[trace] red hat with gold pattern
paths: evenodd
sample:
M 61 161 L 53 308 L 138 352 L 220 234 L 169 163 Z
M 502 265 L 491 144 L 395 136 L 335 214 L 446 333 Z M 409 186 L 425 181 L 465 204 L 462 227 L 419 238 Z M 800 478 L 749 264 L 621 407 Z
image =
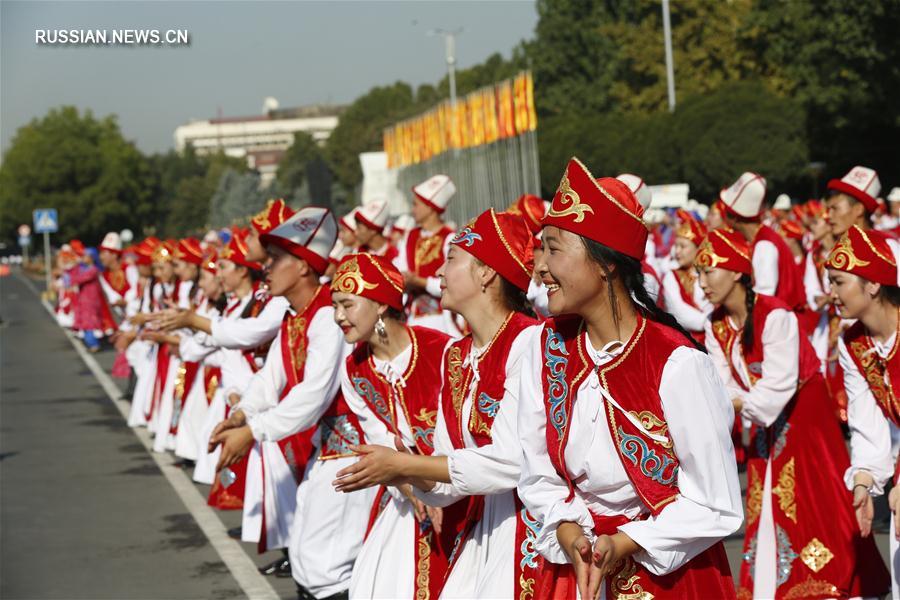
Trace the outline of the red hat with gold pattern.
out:
M 72 251 L 78 256 L 83 256 L 85 252 L 85 248 L 82 242 L 78 239 L 74 239 L 70 241 L 69 245 Z
M 218 257 L 215 247 L 208 247 L 203 253 L 202 261 L 200 266 L 204 270 L 209 272 L 216 275 L 218 267 L 217 263 Z
M 643 257 L 649 230 L 642 219 L 643 208 L 627 185 L 617 179 L 608 177 L 596 179 L 578 159 L 573 157 L 569 162 L 549 210 L 542 222 L 544 226 L 555 226 L 590 239 L 638 260 Z
M 802 240 L 804 235 L 804 230 L 801 224 L 796 221 L 788 219 L 785 219 L 780 222 L 780 229 L 782 233 L 786 238 L 798 240 Z
M 707 234 L 707 228 L 702 222 L 698 221 L 688 212 L 682 209 L 678 209 L 677 214 L 682 220 L 675 232 L 676 237 L 681 237 L 699 246 L 703 239 Z
M 266 207 L 251 219 L 251 224 L 259 234 L 263 234 L 267 233 L 280 225 L 294 214 L 293 210 L 287 206 L 283 199 L 276 199 L 274 200 L 269 200 Z
M 340 262 L 331 281 L 331 291 L 351 294 L 367 298 L 377 302 L 385 304 L 399 310 L 403 310 L 403 293 L 404 281 L 402 275 L 391 262 L 383 257 L 376 256 L 366 253 L 351 253 L 344 257 Z
M 161 241 L 157 238 L 150 236 L 134 246 L 134 251 L 136 258 L 136 263 L 140 265 L 151 265 L 152 261 L 153 253 L 156 247 Z
M 505 279 L 523 291 L 527 291 L 531 280 L 534 267 L 533 237 L 522 217 L 508 213 L 496 213 L 492 207 L 484 212 L 457 233 L 450 243 L 455 245 L 471 254 L 496 271 Z
M 874 230 L 865 231 L 855 225 L 847 231 L 833 247 L 826 263 L 826 267 L 854 274 L 866 280 L 884 285 L 893 286 L 899 286 L 897 262 L 895 255 L 888 241 L 889 237 L 886 233 Z
M 534 234 L 539 233 L 542 227 L 542 220 L 546 212 L 546 206 L 544 200 L 537 196 L 532 194 L 524 194 L 508 207 L 506 213 L 517 215 L 523 218 L 530 231 Z
M 815 199 L 810 199 L 804 204 L 806 213 L 813 217 L 818 217 L 824 215 L 826 208 L 821 202 Z
M 175 249 L 175 257 L 180 260 L 200 266 L 203 260 L 203 251 L 198 240 L 194 238 L 187 238 L 179 240 Z
M 256 262 L 247 260 L 246 256 L 248 251 L 246 240 L 248 233 L 247 231 L 236 230 L 232 232 L 232 236 L 227 246 L 224 247 L 219 255 L 220 259 L 228 260 L 236 264 L 255 270 L 262 270 L 262 265 Z
M 175 257 L 175 250 L 178 243 L 174 240 L 159 241 L 154 247 L 152 253 L 152 258 L 153 262 L 165 263 L 173 261 Z
M 694 264 L 702 268 L 720 268 L 748 275 L 752 275 L 751 251 L 744 237 L 733 229 L 719 228 L 709 232 L 705 239 L 701 243 Z

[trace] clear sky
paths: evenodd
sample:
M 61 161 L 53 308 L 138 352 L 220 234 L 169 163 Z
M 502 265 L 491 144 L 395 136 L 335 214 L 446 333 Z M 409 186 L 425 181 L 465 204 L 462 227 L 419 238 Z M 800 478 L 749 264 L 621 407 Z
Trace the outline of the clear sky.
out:
M 224 116 L 261 114 L 264 97 L 276 97 L 282 107 L 319 103 L 348 103 L 373 86 L 403 80 L 414 85 L 437 82 L 445 73 L 443 38 L 425 35 L 431 28 L 464 29 L 457 42 L 457 64 L 462 68 L 478 63 L 495 51 L 507 56 L 519 40 L 531 38 L 538 18 L 533 0 L 481 1 L 231 2 L 142 2 L 26 1 L 0 0 L 0 142 L 4 151 L 18 127 L 62 104 L 92 109 L 97 116 L 117 113 L 123 134 L 145 152 L 164 151 L 172 147 L 175 127 L 190 120 L 214 117 L 220 108 Z M 189 29 L 192 43 L 188 47 L 137 46 L 48 46 L 35 43 L 35 29 L 155 29 Z

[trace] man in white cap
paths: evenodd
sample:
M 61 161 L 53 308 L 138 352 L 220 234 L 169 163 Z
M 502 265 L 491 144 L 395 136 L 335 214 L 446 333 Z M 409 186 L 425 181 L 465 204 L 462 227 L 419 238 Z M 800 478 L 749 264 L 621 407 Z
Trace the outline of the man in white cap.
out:
M 451 321 L 441 308 L 439 300 L 441 294 L 440 280 L 436 275 L 446 259 L 453 230 L 443 222 L 441 216 L 457 189 L 448 175 L 438 174 L 412 188 L 413 198 L 412 214 L 417 226 L 408 233 L 399 246 L 395 265 L 404 276 L 406 290 L 410 299 L 410 323 L 440 330 L 452 335 L 459 335 Z
M 356 238 L 359 245 L 359 251 L 383 257 L 392 262 L 396 260 L 398 253 L 397 248 L 389 243 L 384 234 L 384 230 L 387 223 L 388 213 L 388 203 L 382 199 L 376 199 L 360 207 L 356 213 Z
M 796 311 L 805 311 L 806 301 L 801 269 L 796 263 L 791 251 L 781 236 L 771 228 L 760 222 L 765 210 L 766 181 L 761 175 L 745 171 L 735 183 L 720 192 L 720 204 L 726 224 L 738 231 L 752 247 L 752 259 L 754 291 L 760 294 L 776 296 Z
M 263 508 L 264 538 L 282 537 L 288 529 L 291 570 L 302 598 L 327 598 L 347 591 L 353 564 L 362 544 L 375 490 L 351 494 L 336 493 L 331 484 L 339 470 L 356 461 L 350 447 L 363 441 L 358 424 L 339 393 L 339 370 L 350 350 L 334 320 L 329 287 L 319 283 L 336 238 L 337 224 L 332 214 L 325 208 L 307 207 L 261 238 L 270 255 L 269 280 L 271 294 L 285 297 L 290 305 L 261 370 L 256 373 L 229 418 L 214 429 L 210 446 L 222 445 L 220 467 L 233 465 L 249 452 L 254 443 L 277 442 L 264 445 L 263 466 L 266 494 Z M 316 450 L 308 462 L 310 433 L 316 429 L 311 441 Z M 293 514 L 288 514 L 291 504 L 288 492 L 295 489 Z
M 828 183 L 829 196 L 826 201 L 827 219 L 835 239 L 839 239 L 851 226 L 856 225 L 865 231 L 872 227 L 872 216 L 879 207 L 878 196 L 881 191 L 881 185 L 877 173 L 872 169 L 862 166 L 854 166 L 842 179 L 832 179 Z
M 900 187 L 893 187 L 886 199 L 888 204 L 888 216 L 884 222 L 886 230 L 891 232 L 896 237 L 900 237 Z
M 359 209 L 355 208 L 338 220 L 338 230 L 337 239 L 342 243 L 344 247 L 350 249 L 351 252 L 357 248 L 358 244 L 356 236 L 357 230 L 356 215 Z
M 648 235 L 644 256 L 641 262 L 642 271 L 644 275 L 645 288 L 651 298 L 660 303 L 662 287 L 662 279 L 656 256 L 656 245 L 653 235 Z M 626 173 L 617 175 L 616 179 L 626 184 L 644 209 L 645 213 L 645 219 L 652 203 L 652 193 L 641 177 L 633 174 Z

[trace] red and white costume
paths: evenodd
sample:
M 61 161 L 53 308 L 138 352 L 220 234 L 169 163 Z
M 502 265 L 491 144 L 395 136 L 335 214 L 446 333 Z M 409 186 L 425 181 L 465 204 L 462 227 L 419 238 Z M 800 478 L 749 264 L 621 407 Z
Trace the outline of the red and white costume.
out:
M 780 299 L 757 294 L 752 315 L 753 347 L 743 345 L 743 328 L 737 327 L 721 306 L 714 311 L 706 330 L 706 345 L 731 397 L 742 399 L 741 416 L 753 423 L 747 464 L 748 482 L 745 542 L 738 597 L 787 599 L 795 597 L 820 598 L 875 596 L 884 591 L 888 577 L 872 538 L 861 539 L 849 496 L 842 486 L 842 475 L 850 464 L 836 416 L 821 408 L 827 394 L 815 352 L 800 329 L 796 315 Z M 737 232 L 712 231 L 699 252 L 696 264 L 749 274 L 751 267 L 748 248 Z
M 292 309 L 286 313 L 281 329 L 271 347 L 264 366 L 252 379 L 239 405 L 257 442 L 275 442 L 279 450 L 262 448 L 264 483 L 262 546 L 271 547 L 284 544 L 284 536 L 289 534 L 290 559 L 294 580 L 315 596 L 325 597 L 348 589 L 352 567 L 361 546 L 375 490 L 369 490 L 347 494 L 337 493 L 332 486 L 336 473 L 354 461 L 348 446 L 364 441 L 356 419 L 339 393 L 339 369 L 350 350 L 335 322 L 329 289 L 323 285 L 316 292 L 308 305 L 297 312 Z M 328 256 L 336 237 L 336 221 L 327 209 L 308 207 L 299 211 L 282 225 L 262 236 L 262 242 L 275 244 L 305 260 L 321 274 L 327 266 Z M 314 430 L 312 456 L 297 453 L 309 450 L 309 430 Z M 287 511 L 292 490 L 295 494 L 296 509 L 292 514 Z

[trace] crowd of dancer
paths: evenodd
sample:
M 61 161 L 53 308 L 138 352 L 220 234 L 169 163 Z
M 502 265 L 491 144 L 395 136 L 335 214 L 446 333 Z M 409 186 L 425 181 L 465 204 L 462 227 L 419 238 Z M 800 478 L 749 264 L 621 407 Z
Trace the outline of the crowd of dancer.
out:
M 196 239 L 162 240 L 150 237 L 125 248 L 117 233 L 107 234 L 95 252 L 74 239 L 58 253 L 58 321 L 78 332 L 92 351 L 106 335 L 118 352 L 113 373 L 132 379 L 130 425 L 151 431 L 156 452 L 172 452 L 197 482 L 210 485 L 208 504 L 222 510 L 242 510 L 241 540 L 285 555 L 262 572 L 294 577 L 300 599 L 379 598 L 779 598 L 857 598 L 897 594 L 900 498 L 892 433 L 900 427 L 899 188 L 883 199 L 877 173 L 862 166 L 829 183 L 826 197 L 800 202 L 785 212 L 767 207 L 765 178 L 745 172 L 701 214 L 680 209 L 652 227 L 644 218 L 653 201 L 645 182 L 633 174 L 596 178 L 573 157 L 550 203 L 530 194 L 482 213 L 458 230 L 442 218 L 457 189 L 447 175 L 436 175 L 411 189 L 411 215 L 391 216 L 386 201 L 371 201 L 339 219 L 323 207 L 291 208 L 277 199 L 242 227 Z M 879 554 L 872 534 L 873 498 L 888 491 L 891 511 L 891 570 Z M 737 586 L 722 541 L 744 527 L 745 539 Z M 739 470 L 746 470 L 746 492 L 742 499 Z

